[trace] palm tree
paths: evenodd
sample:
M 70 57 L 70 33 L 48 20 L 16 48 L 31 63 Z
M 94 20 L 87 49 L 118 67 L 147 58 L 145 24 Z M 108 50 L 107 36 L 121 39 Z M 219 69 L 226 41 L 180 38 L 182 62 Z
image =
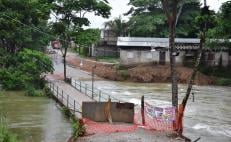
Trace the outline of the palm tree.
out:
M 109 31 L 110 29 L 115 35 L 115 36 L 119 37 L 117 36 L 126 36 L 127 34 L 127 27 L 128 27 L 126 22 L 124 20 L 123 21 L 121 16 L 120 16 L 117 18 L 116 18 L 113 20 L 106 22 L 105 22 L 104 26 L 105 24 L 105 28 L 109 27 Z

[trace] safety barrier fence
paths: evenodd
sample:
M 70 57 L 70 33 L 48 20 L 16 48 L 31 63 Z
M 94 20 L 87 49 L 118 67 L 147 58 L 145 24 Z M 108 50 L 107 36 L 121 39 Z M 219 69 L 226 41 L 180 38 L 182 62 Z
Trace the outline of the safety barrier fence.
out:
M 71 80 L 71 85 L 76 89 L 87 96 L 94 100 L 98 102 L 106 101 L 110 98 L 112 102 L 122 102 L 122 103 L 126 101 L 123 101 L 114 97 L 107 93 L 102 91 L 103 90 L 97 89 L 99 88 L 92 87 L 92 85 L 87 84 L 81 81 L 73 79 L 72 77 Z
M 59 86 L 52 82 L 48 82 L 48 87 L 49 87 L 51 92 L 52 92 L 53 97 L 55 97 L 61 104 L 65 106 L 76 116 L 80 116 L 81 112 L 82 114 L 81 108 L 81 104 L 79 104 L 79 102 L 74 98 L 62 90 Z

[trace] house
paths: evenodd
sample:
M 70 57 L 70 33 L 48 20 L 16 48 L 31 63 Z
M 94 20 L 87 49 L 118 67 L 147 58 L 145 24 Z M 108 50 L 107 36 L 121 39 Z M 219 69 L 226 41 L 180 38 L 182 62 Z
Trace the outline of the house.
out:
M 96 46 L 96 47 L 93 52 L 94 52 L 93 56 L 119 56 L 119 49 L 117 47 L 117 37 L 113 31 L 111 30 L 109 30 L 111 29 L 107 27 L 105 28 L 100 30 L 101 32 L 101 38 L 99 42 Z
M 128 65 L 144 63 L 148 63 L 165 64 L 170 62 L 169 51 L 169 39 L 167 38 L 153 38 L 131 37 L 118 37 L 117 44 L 118 48 L 120 48 L 120 63 L 124 65 Z M 191 64 L 193 64 L 199 47 L 200 39 L 192 38 L 176 38 L 175 40 L 176 44 L 176 48 L 177 50 L 175 53 L 177 54 L 176 59 L 176 63 L 180 65 Z M 230 65 L 231 57 L 231 55 L 228 49 L 229 48 L 223 48 L 211 49 L 207 48 L 203 50 L 203 61 L 206 65 L 215 66 L 219 64 L 221 62 L 222 66 L 226 66 Z

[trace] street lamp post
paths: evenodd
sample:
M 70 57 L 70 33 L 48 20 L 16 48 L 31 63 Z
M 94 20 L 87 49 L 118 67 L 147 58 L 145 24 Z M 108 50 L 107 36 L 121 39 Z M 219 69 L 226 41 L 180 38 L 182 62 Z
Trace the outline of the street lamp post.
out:
M 94 70 L 96 67 L 96 65 L 93 65 L 92 68 L 92 100 L 94 97 Z

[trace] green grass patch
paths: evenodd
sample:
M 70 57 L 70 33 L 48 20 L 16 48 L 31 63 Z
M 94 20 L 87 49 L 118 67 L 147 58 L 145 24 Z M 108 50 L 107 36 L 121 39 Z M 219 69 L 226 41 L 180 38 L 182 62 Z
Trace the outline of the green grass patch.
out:
M 112 56 L 108 56 L 102 57 L 104 56 L 100 57 L 96 57 L 96 60 L 102 62 L 116 63 L 119 63 L 119 58 L 117 57 Z
M 217 86 L 218 85 L 225 86 L 231 86 L 231 79 L 229 78 L 217 78 L 216 81 Z
M 20 142 L 17 140 L 17 136 L 9 131 L 7 123 L 5 118 L 4 117 L 0 117 L 0 142 Z

